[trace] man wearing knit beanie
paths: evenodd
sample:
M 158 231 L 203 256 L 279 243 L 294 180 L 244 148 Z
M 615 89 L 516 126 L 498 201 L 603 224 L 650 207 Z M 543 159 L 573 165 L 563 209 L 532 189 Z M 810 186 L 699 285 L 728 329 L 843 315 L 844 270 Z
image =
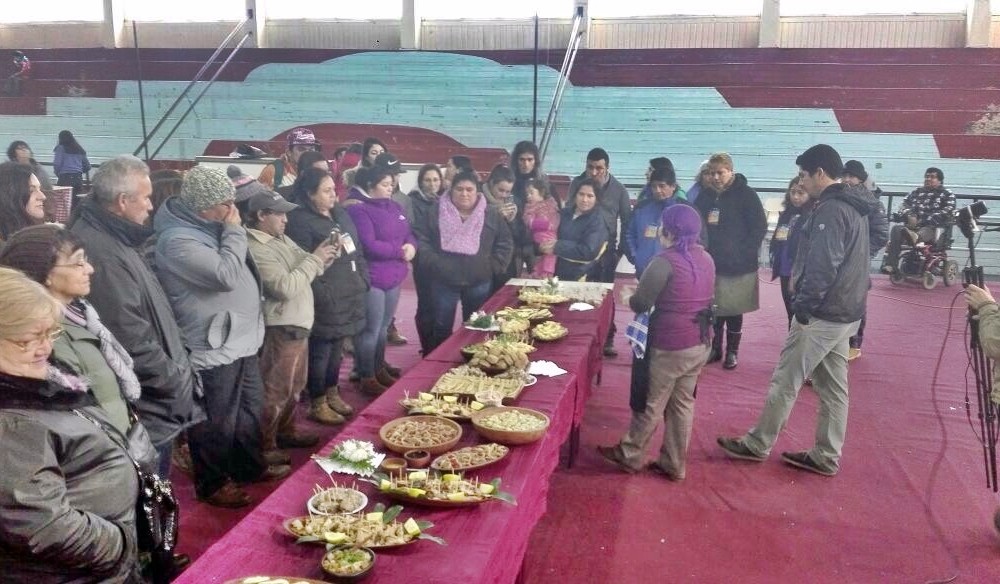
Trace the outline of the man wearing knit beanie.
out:
M 874 197 L 863 187 L 839 182 L 844 169 L 840 156 L 831 146 L 820 144 L 810 148 L 797 158 L 800 184 L 816 202 L 815 208 L 805 221 L 792 273 L 795 294 L 792 307 L 795 315 L 772 377 L 764 407 L 754 427 L 739 438 L 718 437 L 717 443 L 730 457 L 757 462 L 765 461 L 789 416 L 805 379 L 811 374 L 820 401 L 815 444 L 810 450 L 781 453 L 782 462 L 826 477 L 838 473 L 846 429 L 848 405 L 847 359 L 849 338 L 856 332 L 865 309 L 869 280 L 869 236 L 868 215 L 878 207 Z
M 176 316 L 193 364 L 204 382 L 205 408 L 209 420 L 189 430 L 189 442 L 194 469 L 196 494 L 201 500 L 220 507 L 239 507 L 251 503 L 248 494 L 235 484 L 283 477 L 291 471 L 283 461 L 265 459 L 261 443 L 261 418 L 263 403 L 263 388 L 257 355 L 263 341 L 264 331 L 260 283 L 248 251 L 248 240 L 235 205 L 235 188 L 229 177 L 221 170 L 197 165 L 186 173 L 179 195 L 167 200 L 158 211 L 153 223 L 157 238 L 155 246 L 155 269 Z

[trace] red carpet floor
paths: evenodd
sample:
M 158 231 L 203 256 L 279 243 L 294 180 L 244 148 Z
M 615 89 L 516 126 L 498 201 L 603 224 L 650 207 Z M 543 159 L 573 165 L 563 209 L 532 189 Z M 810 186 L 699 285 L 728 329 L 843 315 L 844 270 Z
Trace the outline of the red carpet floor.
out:
M 862 357 L 850 365 L 851 412 L 841 471 L 834 479 L 806 473 L 781 464 L 777 453 L 811 446 L 817 400 L 812 390 L 805 388 L 770 461 L 760 464 L 728 460 L 715 444 L 715 436 L 741 434 L 756 420 L 784 335 L 786 323 L 777 285 L 761 283 L 762 309 L 747 316 L 738 370 L 725 372 L 716 363 L 702 372 L 686 481 L 674 484 L 654 476 L 620 474 L 600 459 L 593 447 L 615 442 L 627 426 L 629 361 L 623 339 L 617 343 L 621 356 L 605 363 L 603 385 L 594 388 L 582 430 L 582 447 L 574 469 L 559 469 L 550 481 L 548 512 L 532 536 L 522 575 L 527 583 L 738 582 L 924 583 L 958 577 L 957 582 L 1000 582 L 1000 536 L 991 528 L 998 497 L 986 488 L 982 450 L 966 414 L 967 363 L 963 304 L 949 310 L 959 287 L 932 290 L 894 286 L 877 277 L 869 299 L 869 320 Z M 196 556 L 248 512 L 215 509 L 195 502 L 188 478 L 174 474 L 183 502 L 181 550 Z M 401 330 L 414 341 L 389 352 L 392 363 L 406 367 L 418 360 L 411 317 L 400 318 Z M 412 315 L 415 299 L 411 288 L 405 294 L 398 314 Z M 616 317 L 621 331 L 631 315 L 620 306 Z M 266 497 L 268 485 L 255 485 L 250 492 Z M 308 459 L 305 451 L 295 454 L 296 465 Z M 360 406 L 365 402 L 347 391 L 347 397 Z M 975 394 L 969 393 L 975 418 Z

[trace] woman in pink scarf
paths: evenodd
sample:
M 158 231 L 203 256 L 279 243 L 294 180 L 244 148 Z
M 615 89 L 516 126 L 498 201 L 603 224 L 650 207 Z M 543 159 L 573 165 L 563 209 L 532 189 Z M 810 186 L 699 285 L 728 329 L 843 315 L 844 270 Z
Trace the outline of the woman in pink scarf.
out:
M 427 274 L 433 274 L 433 281 L 429 287 L 434 320 L 428 351 L 433 350 L 451 334 L 457 305 L 461 301 L 464 320 L 489 297 L 493 276 L 506 270 L 513 248 L 511 231 L 495 206 L 489 205 L 484 195 L 478 191 L 478 181 L 474 172 L 461 172 L 454 178 L 449 192 L 441 197 L 426 215 L 424 221 L 415 227 L 421 253 L 417 257 L 418 269 Z

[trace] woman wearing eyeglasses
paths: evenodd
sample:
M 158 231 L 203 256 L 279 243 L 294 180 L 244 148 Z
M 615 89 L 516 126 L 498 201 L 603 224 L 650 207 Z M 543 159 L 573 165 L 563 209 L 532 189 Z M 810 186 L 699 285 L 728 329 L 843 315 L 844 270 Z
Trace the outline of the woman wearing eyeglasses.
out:
M 132 368 L 131 357 L 102 323 L 93 307 L 83 298 L 90 293 L 90 281 L 94 268 L 89 264 L 81 241 L 72 233 L 56 225 L 47 224 L 25 228 L 14 235 L 0 255 L 0 266 L 17 269 L 44 286 L 63 307 L 60 323 L 65 332 L 54 344 L 54 353 L 56 360 L 87 380 L 98 403 L 105 411 L 113 426 L 125 435 L 130 426 L 127 402 L 139 398 L 140 386 Z
M 59 336 L 62 307 L 38 284 L 16 271 L 0 267 L 0 385 L 0 513 L 0 559 L 4 581 L 45 583 L 68 582 L 140 583 L 134 511 L 138 494 L 137 474 L 125 451 L 113 442 L 109 434 L 75 412 L 81 412 L 102 423 L 111 424 L 105 410 L 97 405 L 84 379 L 68 374 L 49 363 L 54 338 Z

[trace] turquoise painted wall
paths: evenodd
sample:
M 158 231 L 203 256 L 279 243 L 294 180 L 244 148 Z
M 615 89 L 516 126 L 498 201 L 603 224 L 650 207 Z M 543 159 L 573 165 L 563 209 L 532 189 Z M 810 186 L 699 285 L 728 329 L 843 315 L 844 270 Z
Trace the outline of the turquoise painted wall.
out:
M 843 133 L 830 109 L 732 109 L 714 88 L 569 87 L 566 91 L 556 133 L 545 166 L 550 173 L 574 175 L 581 171 L 586 151 L 600 145 L 611 153 L 612 172 L 627 182 L 640 182 L 650 156 L 665 155 L 673 158 L 681 184 L 687 184 L 701 161 L 714 151 L 725 150 L 733 155 L 737 166 L 758 187 L 782 187 L 795 172 L 794 157 L 813 143 L 826 142 L 840 150 L 844 157 L 861 159 L 885 189 L 906 190 L 920 183 L 925 168 L 932 164 L 945 170 L 948 185 L 960 192 L 991 192 L 1000 174 L 1000 161 L 941 159 L 931 135 L 859 133 Z M 265 140 L 295 125 L 327 122 L 411 125 L 436 130 L 472 147 L 511 148 L 519 139 L 530 138 L 532 67 L 505 66 L 486 59 L 458 54 L 415 52 L 376 52 L 354 54 L 318 64 L 272 64 L 259 67 L 243 82 L 217 82 L 158 158 L 187 160 L 201 154 L 211 139 Z M 120 81 L 115 98 L 48 98 L 48 115 L 0 117 L 0 139 L 26 139 L 42 160 L 48 159 L 58 130 L 71 128 L 96 160 L 135 149 L 141 138 L 137 83 Z M 157 120 L 186 83 L 146 82 L 144 88 L 147 120 Z M 545 116 L 558 72 L 547 68 L 540 70 L 540 116 Z

